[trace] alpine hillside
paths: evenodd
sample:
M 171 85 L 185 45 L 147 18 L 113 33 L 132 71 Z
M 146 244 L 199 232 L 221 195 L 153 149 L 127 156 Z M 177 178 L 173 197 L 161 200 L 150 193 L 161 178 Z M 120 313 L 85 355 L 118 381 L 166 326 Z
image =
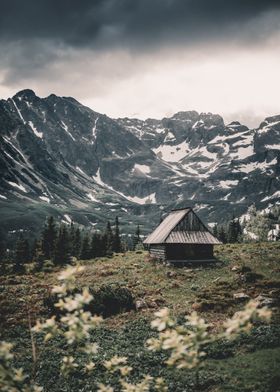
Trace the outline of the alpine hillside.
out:
M 92 110 L 70 97 L 59 97 L 53 94 L 45 98 L 40 98 L 31 90 L 22 90 L 9 100 L 0 100 L 0 201 L 2 229 L 9 231 L 21 229 L 35 231 L 50 213 L 66 222 L 73 221 L 83 225 L 98 228 L 104 225 L 104 221 L 119 216 L 126 232 L 132 231 L 137 223 L 143 225 L 143 232 L 147 232 L 158 223 L 162 214 L 173 208 L 192 206 L 206 222 L 222 221 L 231 217 L 233 213 L 237 216 L 244 214 L 253 202 L 258 208 L 263 209 L 280 200 L 280 115 L 264 119 L 257 129 L 250 129 L 238 122 L 225 124 L 222 117 L 216 114 L 191 111 L 179 112 L 169 118 L 140 120 L 127 118 L 113 119 Z

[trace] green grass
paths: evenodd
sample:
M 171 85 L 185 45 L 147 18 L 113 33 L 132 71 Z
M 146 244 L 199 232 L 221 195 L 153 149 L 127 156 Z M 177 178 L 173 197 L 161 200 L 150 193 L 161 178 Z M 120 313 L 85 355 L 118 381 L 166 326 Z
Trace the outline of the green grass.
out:
M 93 340 L 97 340 L 101 348 L 96 361 L 101 361 L 115 354 L 128 356 L 130 362 L 134 369 L 132 376 L 135 381 L 140 379 L 141 374 L 162 375 L 167 379 L 170 391 L 199 391 L 276 392 L 279 381 L 280 348 L 279 301 L 274 312 L 271 325 L 257 325 L 250 336 L 243 335 L 235 342 L 219 342 L 207 347 L 207 357 L 204 368 L 200 370 L 199 385 L 195 385 L 195 371 L 174 371 L 163 366 L 164 354 L 148 352 L 144 347 L 144 343 L 153 333 L 150 328 L 150 321 L 155 311 L 164 306 L 168 306 L 177 317 L 196 309 L 205 319 L 213 324 L 213 333 L 220 329 L 222 322 L 236 311 L 243 307 L 244 303 L 234 299 L 233 294 L 237 292 L 243 292 L 254 298 L 260 294 L 268 296 L 277 300 L 280 296 L 280 260 L 279 255 L 280 243 L 264 243 L 260 244 L 239 244 L 218 246 L 215 251 L 220 262 L 216 266 L 175 268 L 152 262 L 149 258 L 147 252 L 138 253 L 132 252 L 116 255 L 112 258 L 105 258 L 84 262 L 86 269 L 78 275 L 77 287 L 88 286 L 98 290 L 102 285 L 118 284 L 129 289 L 136 301 L 141 301 L 146 305 L 137 311 L 119 314 L 105 320 L 104 327 L 96 331 Z M 50 316 L 43 300 L 48 297 L 51 288 L 57 281 L 58 269 L 49 273 L 4 276 L 0 278 L 0 306 L 1 310 L 0 329 L 3 338 L 15 342 L 16 364 L 28 370 L 31 366 L 31 351 L 28 327 L 28 312 L 33 320 Z M 60 357 L 68 352 L 64 343 L 57 339 L 45 346 L 39 337 L 38 344 L 40 351 L 38 366 L 38 382 L 44 386 L 46 391 L 92 391 L 95 380 L 115 383 L 114 376 L 107 376 L 99 365 L 91 378 L 76 374 L 66 382 L 59 375 Z M 240 269 L 245 266 L 258 275 L 256 280 L 252 282 L 244 280 L 244 274 Z M 240 267 L 238 272 L 231 269 L 235 266 Z M 78 359 L 82 362 L 82 353 Z

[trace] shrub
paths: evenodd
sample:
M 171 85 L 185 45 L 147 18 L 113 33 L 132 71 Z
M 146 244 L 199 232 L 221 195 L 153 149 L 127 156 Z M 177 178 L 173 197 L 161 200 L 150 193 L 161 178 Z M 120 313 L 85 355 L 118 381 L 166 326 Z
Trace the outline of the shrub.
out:
M 52 271 L 54 267 L 54 263 L 50 260 L 46 260 L 43 262 L 42 271 L 45 272 L 52 272 Z
M 106 318 L 107 317 L 136 309 L 134 299 L 129 289 L 119 286 L 121 285 L 116 284 L 112 284 L 110 285 L 102 285 L 99 289 L 95 289 L 89 288 L 89 292 L 94 297 L 91 303 L 85 306 L 85 310 L 89 311 L 93 314 L 101 315 Z M 57 295 L 50 292 L 48 296 L 43 300 L 44 305 L 48 310 L 51 315 L 58 315 L 62 311 L 55 307 L 55 303 L 57 303 L 58 299 Z M 71 292 L 72 294 L 81 292 L 81 289 L 76 289 Z

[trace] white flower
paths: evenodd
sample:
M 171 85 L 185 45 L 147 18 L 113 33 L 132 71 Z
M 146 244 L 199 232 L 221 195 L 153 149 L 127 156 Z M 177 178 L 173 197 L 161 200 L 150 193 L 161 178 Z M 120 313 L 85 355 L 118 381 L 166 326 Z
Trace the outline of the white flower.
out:
M 58 277 L 58 280 L 69 281 L 67 280 L 71 280 L 75 277 L 75 273 L 76 274 L 83 271 L 84 269 L 84 267 L 80 266 L 74 266 L 76 267 L 69 266 L 64 270 L 62 271 Z
M 113 356 L 110 360 L 104 361 L 104 363 L 103 364 L 106 369 L 113 372 L 117 371 L 120 367 L 119 365 L 122 365 L 127 363 L 127 359 L 128 358 L 124 357 Z
M 120 369 L 119 369 L 122 376 L 126 376 L 130 374 L 133 369 L 132 367 L 128 366 L 122 366 L 124 367 L 120 367 Z
M 107 386 L 101 383 L 99 383 L 97 384 L 98 388 L 97 392 L 114 392 L 114 390 L 111 386 Z
M 13 358 L 13 354 L 11 352 L 13 345 L 10 343 L 3 341 L 1 341 L 0 344 L 0 359 L 2 359 L 6 361 L 12 360 Z
M 94 362 L 91 361 L 85 365 L 85 368 L 87 372 L 91 372 L 96 366 Z
M 174 325 L 174 321 L 170 318 L 170 313 L 168 308 L 164 308 L 159 311 L 155 313 L 156 319 L 152 321 L 151 326 L 159 331 L 159 332 L 162 331 L 168 327 Z
M 99 347 L 97 343 L 93 343 L 88 345 L 84 348 L 84 352 L 88 354 L 88 355 L 97 354 Z

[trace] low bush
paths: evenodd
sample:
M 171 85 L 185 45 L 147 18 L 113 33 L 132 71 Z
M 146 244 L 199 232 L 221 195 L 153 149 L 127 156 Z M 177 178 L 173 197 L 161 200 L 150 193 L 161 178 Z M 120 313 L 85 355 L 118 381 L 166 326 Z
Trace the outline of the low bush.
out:
M 113 284 L 109 285 L 102 285 L 99 289 L 95 289 L 89 288 L 89 292 L 94 298 L 85 308 L 85 310 L 89 311 L 93 314 L 101 315 L 105 318 L 121 313 L 130 311 L 136 309 L 134 299 L 129 289 L 122 287 L 117 284 Z M 62 312 L 58 308 L 54 306 L 58 300 L 57 295 L 50 292 L 48 296 L 44 300 L 44 306 L 47 308 L 50 315 L 56 315 Z M 80 290 L 76 288 L 75 292 L 80 292 Z

